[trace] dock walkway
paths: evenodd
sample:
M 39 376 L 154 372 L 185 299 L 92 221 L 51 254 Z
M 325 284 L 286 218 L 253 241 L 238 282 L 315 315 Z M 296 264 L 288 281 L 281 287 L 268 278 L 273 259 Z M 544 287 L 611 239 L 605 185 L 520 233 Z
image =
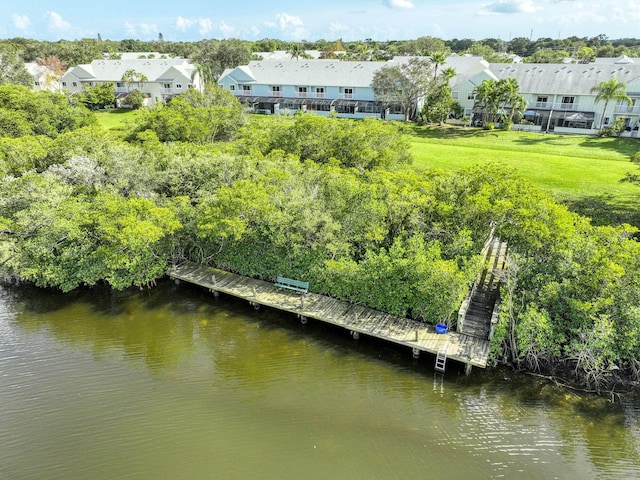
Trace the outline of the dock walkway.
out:
M 435 355 L 446 346 L 446 359 L 464 363 L 469 373 L 471 366 L 486 368 L 489 351 L 489 341 L 484 339 L 451 331 L 445 334 L 437 334 L 434 327 L 425 323 L 384 313 L 370 308 L 314 293 L 300 294 L 290 291 L 277 289 L 273 283 L 242 276 L 194 262 L 187 261 L 171 268 L 167 273 L 171 278 L 202 286 L 213 292 L 218 292 L 245 299 L 255 306 L 266 306 L 295 314 L 304 322 L 308 319 L 313 319 L 344 328 L 355 338 L 362 334 L 411 348 L 415 357 L 423 351 Z

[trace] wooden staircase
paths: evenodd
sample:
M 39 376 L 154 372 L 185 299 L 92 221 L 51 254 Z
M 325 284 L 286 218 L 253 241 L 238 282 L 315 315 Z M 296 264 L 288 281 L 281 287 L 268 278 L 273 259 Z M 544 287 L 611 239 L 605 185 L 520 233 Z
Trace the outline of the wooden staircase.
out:
M 500 272 L 505 268 L 506 260 L 507 244 L 494 237 L 487 244 L 485 258 L 488 265 L 478 277 L 467 300 L 467 306 L 463 321 L 459 323 L 457 331 L 464 334 L 487 339 L 491 329 L 491 320 L 494 308 L 499 296 Z

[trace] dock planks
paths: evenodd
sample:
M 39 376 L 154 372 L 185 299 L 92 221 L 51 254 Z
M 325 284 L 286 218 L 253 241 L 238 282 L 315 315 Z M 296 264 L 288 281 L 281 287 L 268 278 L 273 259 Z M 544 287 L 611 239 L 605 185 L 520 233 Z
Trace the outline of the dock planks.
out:
M 421 322 L 392 315 L 359 305 L 353 304 L 310 292 L 304 295 L 292 291 L 276 288 L 273 283 L 242 276 L 197 263 L 187 261 L 171 268 L 167 273 L 171 278 L 180 280 L 206 288 L 210 290 L 245 299 L 254 305 L 261 305 L 292 313 L 301 317 L 310 318 L 344 328 L 350 331 L 378 338 L 393 343 L 411 348 L 414 353 L 425 352 L 435 355 L 448 342 L 446 354 L 447 359 L 486 369 L 489 352 L 489 340 L 450 331 L 444 335 L 435 333 L 435 327 Z

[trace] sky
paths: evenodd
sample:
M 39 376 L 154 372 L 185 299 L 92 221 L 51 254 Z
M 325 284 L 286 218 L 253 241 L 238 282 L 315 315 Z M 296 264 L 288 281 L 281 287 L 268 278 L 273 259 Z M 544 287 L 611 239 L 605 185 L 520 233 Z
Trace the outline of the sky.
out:
M 468 38 L 474 39 L 497 38 L 507 41 L 518 36 L 535 40 L 539 38 L 595 37 L 602 34 L 611 39 L 640 37 L 640 0 L 320 0 L 247 0 L 241 1 L 219 0 L 111 0 L 103 1 L 49 0 L 15 0 L 6 3 L 0 15 L 0 38 L 21 37 L 53 41 L 64 39 L 97 38 L 116 40 L 128 39 L 157 40 L 160 33 L 165 40 L 176 41 L 234 38 L 253 40 L 272 38 L 289 41 L 337 40 L 356 41 L 371 39 L 380 41 L 415 39 L 424 35 L 446 40 Z

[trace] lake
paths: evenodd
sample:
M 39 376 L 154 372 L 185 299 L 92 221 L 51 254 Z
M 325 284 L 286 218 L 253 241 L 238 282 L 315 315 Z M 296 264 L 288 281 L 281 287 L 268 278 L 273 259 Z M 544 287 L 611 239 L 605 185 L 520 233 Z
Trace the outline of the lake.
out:
M 295 317 L 270 310 L 255 310 L 244 302 L 182 284 L 177 286 L 167 281 L 152 290 L 117 292 L 99 288 L 63 294 L 24 286 L 0 287 L 0 478 L 9 480 L 50 479 L 381 479 L 402 478 L 465 479 L 488 478 L 549 479 L 615 479 L 640 478 L 640 400 L 626 397 L 614 405 L 606 399 L 564 391 L 543 380 L 502 370 L 485 371 L 474 368 L 469 378 L 452 362 L 444 376 L 433 372 L 434 357 L 424 354 L 416 360 L 409 349 L 388 346 L 362 335 L 357 342 L 344 331 L 310 321 L 304 326 Z

